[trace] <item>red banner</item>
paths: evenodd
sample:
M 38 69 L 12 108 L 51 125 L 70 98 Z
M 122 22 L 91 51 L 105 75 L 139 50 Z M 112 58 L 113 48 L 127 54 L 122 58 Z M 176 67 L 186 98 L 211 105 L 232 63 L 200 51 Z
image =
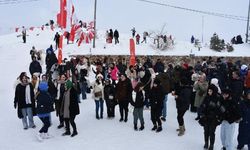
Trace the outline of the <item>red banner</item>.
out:
M 62 51 L 63 39 L 63 35 L 61 35 L 60 37 L 59 44 L 58 50 L 59 48 L 58 53 L 58 64 L 61 64 L 62 62 Z
M 134 67 L 135 63 L 135 44 L 134 39 L 131 38 L 130 41 L 130 65 L 133 65 Z

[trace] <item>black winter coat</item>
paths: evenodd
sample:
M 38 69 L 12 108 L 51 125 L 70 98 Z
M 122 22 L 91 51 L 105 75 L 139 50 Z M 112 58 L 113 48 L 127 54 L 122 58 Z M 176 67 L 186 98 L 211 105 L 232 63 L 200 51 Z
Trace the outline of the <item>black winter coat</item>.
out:
M 136 92 L 136 94 L 135 101 L 131 100 L 131 102 L 130 102 L 132 106 L 134 106 L 136 108 L 142 108 L 144 105 L 144 99 L 143 92 L 141 91 L 140 91 Z
M 230 96 L 229 98 L 225 100 L 222 98 L 221 102 L 222 106 L 222 120 L 225 120 L 229 122 L 230 124 L 235 122 L 241 118 L 239 106 L 236 101 L 234 101 Z
M 75 116 L 79 114 L 80 114 L 79 103 L 78 105 L 77 95 L 77 91 L 73 88 L 71 88 L 70 91 L 70 106 L 69 104 L 70 118 L 71 116 Z
M 202 125 L 207 124 L 207 125 L 209 124 L 217 126 L 218 125 L 221 123 L 222 112 L 221 109 L 221 99 L 219 95 L 217 94 L 215 94 L 210 96 L 208 95 L 206 96 L 202 104 L 201 103 L 200 112 L 201 119 L 200 117 L 199 123 Z
M 33 113 L 34 116 L 36 113 L 35 106 L 34 91 L 33 87 L 31 83 L 30 83 L 27 85 L 18 84 L 16 87 L 15 94 L 14 102 L 15 106 L 17 103 L 18 109 L 18 116 L 19 118 L 23 118 L 21 111 L 22 108 L 32 107 Z M 26 86 L 29 86 L 30 88 L 30 94 L 31 100 L 31 104 L 26 104 L 26 95 L 25 97 Z
M 115 94 L 115 90 L 114 85 L 110 84 L 109 85 L 105 85 L 104 88 L 104 98 L 105 100 L 109 100 L 111 95 L 111 97 L 112 97 L 114 98 L 110 100 L 114 100 Z
M 179 110 L 188 110 L 190 103 L 191 96 L 192 92 L 192 88 L 189 86 L 180 86 L 180 90 L 175 93 L 178 97 L 176 99 L 176 108 Z
M 36 108 L 37 114 L 42 114 L 49 113 L 53 111 L 54 111 L 53 105 L 53 101 L 52 98 L 49 93 L 44 91 L 40 91 L 40 92 L 37 96 L 37 110 Z
M 30 63 L 29 70 L 31 75 L 33 75 L 33 73 L 37 72 L 42 73 L 42 69 L 40 63 L 37 61 L 33 61 Z
M 238 141 L 240 141 L 240 143 L 245 144 L 249 144 L 250 142 L 250 133 L 249 135 L 250 131 L 250 100 L 244 100 L 240 102 L 240 108 L 241 112 L 242 120 L 239 125 L 239 130 Z
M 162 110 L 163 106 L 163 101 L 165 96 L 163 92 L 162 86 L 158 85 L 157 87 L 152 87 L 151 91 L 150 92 L 149 98 L 150 100 L 151 108 L 154 108 L 160 111 Z
M 131 101 L 132 97 L 132 93 L 133 89 L 132 87 L 131 80 L 127 78 L 125 81 L 121 81 L 121 80 L 117 83 L 116 90 L 116 94 L 115 98 L 119 101 L 117 102 L 122 101 L 129 101 L 127 102 Z
M 232 93 L 232 98 L 236 100 L 238 102 L 239 102 L 243 92 L 244 86 L 244 84 L 242 80 L 240 79 L 233 79 L 231 82 L 231 84 L 229 88 L 231 89 Z

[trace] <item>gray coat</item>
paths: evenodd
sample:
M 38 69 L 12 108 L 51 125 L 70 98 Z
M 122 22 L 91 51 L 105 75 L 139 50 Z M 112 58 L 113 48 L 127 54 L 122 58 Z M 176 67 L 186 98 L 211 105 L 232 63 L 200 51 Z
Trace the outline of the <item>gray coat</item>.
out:
M 203 83 L 199 82 L 196 82 L 194 85 L 194 90 L 196 91 L 195 100 L 194 106 L 198 108 L 199 108 L 203 101 L 206 96 L 208 87 L 208 82 L 206 81 L 202 82 Z

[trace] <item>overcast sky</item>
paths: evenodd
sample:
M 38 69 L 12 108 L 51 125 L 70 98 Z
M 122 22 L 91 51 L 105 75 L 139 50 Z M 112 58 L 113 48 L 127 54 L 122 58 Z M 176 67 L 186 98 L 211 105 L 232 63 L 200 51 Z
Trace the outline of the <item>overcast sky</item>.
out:
M 171 34 L 176 37 L 177 40 L 190 40 L 191 35 L 201 39 L 202 31 L 202 16 L 204 16 L 204 38 L 207 42 L 215 31 L 220 37 L 229 40 L 234 36 L 240 34 L 245 40 L 246 26 L 246 21 L 240 21 L 217 17 L 191 12 L 173 8 L 150 4 L 135 0 L 97 0 L 97 28 L 100 30 L 104 30 L 112 28 L 124 33 L 129 33 L 131 28 L 134 27 L 140 33 L 151 30 L 155 31 L 160 30 L 165 23 L 166 25 L 165 31 L 166 31 L 168 35 Z M 59 10 L 59 0 L 38 0 L 38 1 L 7 5 L 0 5 L 0 33 L 22 25 L 29 26 L 39 26 L 46 23 L 50 19 L 55 19 L 56 15 Z M 200 10 L 247 17 L 249 0 L 237 0 L 239 1 L 231 0 L 153 0 L 151 1 L 159 2 L 182 7 Z M 72 0 L 75 6 L 77 17 L 85 21 L 91 21 L 93 17 L 94 0 Z

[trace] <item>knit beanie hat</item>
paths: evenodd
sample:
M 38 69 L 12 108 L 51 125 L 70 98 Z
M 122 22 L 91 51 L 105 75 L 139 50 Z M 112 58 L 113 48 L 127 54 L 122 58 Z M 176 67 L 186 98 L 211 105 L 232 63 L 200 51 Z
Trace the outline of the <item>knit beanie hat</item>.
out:
M 39 90 L 42 91 L 47 91 L 48 89 L 48 84 L 45 82 L 41 82 L 39 85 Z

